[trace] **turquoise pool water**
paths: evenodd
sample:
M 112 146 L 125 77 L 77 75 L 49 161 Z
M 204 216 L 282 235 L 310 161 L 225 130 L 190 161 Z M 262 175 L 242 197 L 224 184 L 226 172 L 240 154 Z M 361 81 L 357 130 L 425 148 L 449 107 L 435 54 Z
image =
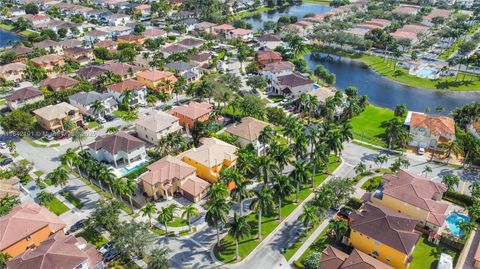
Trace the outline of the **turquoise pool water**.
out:
M 432 70 L 427 69 L 424 69 L 420 70 L 417 74 L 421 77 L 426 78 L 430 76 L 434 71 Z
M 461 230 L 459 226 L 459 223 L 463 221 L 469 222 L 469 217 L 465 215 L 457 213 L 458 212 L 452 212 L 446 219 L 447 226 L 449 229 L 451 234 L 455 236 L 459 236 L 464 235 L 464 231 Z
M 121 170 L 119 170 L 122 175 L 123 176 L 129 173 L 139 169 L 144 163 L 141 163 L 129 169 L 125 168 L 126 167 L 119 169 Z

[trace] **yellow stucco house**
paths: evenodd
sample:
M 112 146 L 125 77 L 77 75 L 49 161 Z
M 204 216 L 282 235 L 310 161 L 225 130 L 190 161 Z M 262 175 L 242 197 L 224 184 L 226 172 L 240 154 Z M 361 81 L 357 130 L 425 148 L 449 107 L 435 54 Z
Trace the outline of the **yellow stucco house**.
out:
M 371 199 L 373 203 L 382 205 L 393 210 L 404 214 L 418 221 L 418 225 L 426 228 L 431 231 L 438 233 L 440 228 L 444 225 L 446 216 L 448 211 L 449 204 L 441 200 L 444 193 L 447 189 L 443 183 L 435 182 L 431 180 L 414 175 L 406 171 L 401 170 L 395 174 L 385 174 L 383 177 L 383 185 L 372 194 Z
M 215 138 L 203 138 L 200 140 L 201 146 L 191 149 L 180 154 L 178 158 L 190 165 L 196 168 L 196 175 L 212 184 L 217 182 L 220 170 L 224 167 L 230 167 L 235 165 L 237 158 L 236 154 L 238 148 L 223 141 Z
M 414 229 L 418 221 L 407 216 L 389 209 L 385 207 L 368 202 L 361 207 L 358 211 L 349 216 L 350 236 L 350 243 L 357 249 L 374 257 L 384 263 L 397 269 L 407 269 L 412 259 L 412 254 L 416 244 L 421 234 Z

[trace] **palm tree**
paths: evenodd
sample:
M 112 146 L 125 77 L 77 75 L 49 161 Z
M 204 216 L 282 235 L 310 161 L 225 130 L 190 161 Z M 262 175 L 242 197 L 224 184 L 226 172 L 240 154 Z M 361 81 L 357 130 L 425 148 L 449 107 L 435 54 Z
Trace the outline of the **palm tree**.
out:
M 215 228 L 217 232 L 217 246 L 220 246 L 220 238 L 219 231 L 220 225 L 226 223 L 229 210 L 228 202 L 224 199 L 217 199 L 215 200 L 211 200 L 206 203 L 205 207 L 207 211 L 205 217 L 205 219 L 208 225 Z
M 294 191 L 295 191 L 295 187 L 292 184 L 289 177 L 279 175 L 281 176 L 275 176 L 274 179 L 274 184 L 273 186 L 274 194 L 278 200 L 278 210 L 279 220 L 281 220 L 282 201 Z
M 267 126 L 261 131 L 259 137 L 258 136 L 258 140 L 264 147 L 264 148 L 269 144 L 275 139 L 275 133 L 273 129 L 269 126 Z
M 70 134 L 71 137 L 73 142 L 78 142 L 81 150 L 83 147 L 82 142 L 86 140 L 87 139 L 87 135 L 86 135 L 84 130 L 81 128 L 75 128 Z
M 49 192 L 41 191 L 42 192 L 38 193 L 36 198 L 38 199 L 41 205 L 45 205 L 49 203 L 50 202 L 55 199 L 55 195 Z
M 455 186 L 456 188 L 459 184 L 459 180 L 460 181 L 458 177 L 454 175 L 450 174 L 445 174 L 442 178 L 442 183 L 444 183 L 449 191 L 452 191 Z
M 388 157 L 386 155 L 382 155 L 380 154 L 376 156 L 374 160 L 375 164 L 379 166 L 380 169 L 382 165 L 388 161 Z
M 6 264 L 7 261 L 13 257 L 10 254 L 6 253 L 0 252 L 0 267 L 4 268 Z
M 421 172 L 425 174 L 425 178 L 426 177 L 429 175 L 427 174 L 432 172 L 432 168 L 430 166 L 426 165 L 423 170 L 423 171 Z
M 134 195 L 138 187 L 138 186 L 135 180 L 131 178 L 127 178 L 125 182 L 124 194 L 128 196 L 131 208 L 133 210 L 132 196 Z
M 265 185 L 263 185 L 261 189 L 257 191 L 254 191 L 255 195 L 255 197 L 252 201 L 250 206 L 253 211 L 258 214 L 258 234 L 257 238 L 261 240 L 261 232 L 262 214 L 265 213 L 265 214 L 271 210 L 274 206 L 274 202 L 272 194 L 269 188 Z
M 340 242 L 343 236 L 344 235 L 345 235 L 348 229 L 348 224 L 344 221 L 340 219 L 338 220 L 333 220 L 330 225 L 331 229 L 331 230 L 335 235 L 336 241 L 339 242 Z
M 306 50 L 306 46 L 301 37 L 297 35 L 294 35 L 289 42 L 289 46 L 291 49 L 294 55 L 297 56 L 301 53 L 305 52 Z
M 235 238 L 236 250 L 236 258 L 238 261 L 239 257 L 239 240 L 246 237 L 250 236 L 251 230 L 251 228 L 247 221 L 246 216 L 239 216 L 235 213 L 233 218 L 231 222 L 227 223 L 226 226 L 229 230 L 228 229 L 228 234 L 234 238 Z
M 111 183 L 113 191 L 117 194 L 119 199 L 121 199 L 121 197 L 125 192 L 125 182 L 120 178 L 115 178 Z
M 93 108 L 93 114 L 96 115 L 102 115 L 104 112 L 105 108 L 103 104 L 100 100 L 95 100 L 91 105 L 92 110 Z
M 391 149 L 393 145 L 398 145 L 403 146 L 407 144 L 411 139 L 411 136 L 409 132 L 404 128 L 403 123 L 397 118 L 393 118 L 392 120 L 388 121 L 385 125 L 386 129 L 385 134 L 387 138 L 388 142 L 388 148 Z
M 339 129 L 335 129 L 327 131 L 325 138 L 325 143 L 326 141 L 327 146 L 336 156 L 340 156 L 343 149 L 342 138 L 342 134 L 341 134 Z
M 319 220 L 318 216 L 316 214 L 316 208 L 303 205 L 303 212 L 299 217 L 299 221 L 301 221 L 304 226 L 307 230 L 311 228 L 310 227 L 314 226 Z
M 7 144 L 7 147 L 10 153 L 13 154 L 16 150 L 16 146 L 14 142 L 12 141 L 14 140 L 9 139 L 11 140 L 8 140 L 6 144 Z
M 183 212 L 181 216 L 182 218 L 183 219 L 188 222 L 189 227 L 189 231 L 191 231 L 191 218 L 199 215 L 199 212 L 197 208 L 194 204 L 188 204 L 190 205 L 186 205 L 183 209 Z
M 310 169 L 309 164 L 305 161 L 296 161 L 293 163 L 294 169 L 290 174 L 290 176 L 296 184 L 296 197 L 295 202 L 297 203 L 299 198 L 299 194 L 300 188 L 303 183 L 307 182 L 311 175 L 310 174 Z
M 476 199 L 480 199 L 480 183 L 477 181 L 473 181 L 469 187 L 470 191 L 472 197 Z
M 133 98 L 134 98 L 134 94 L 132 90 L 126 90 L 120 95 L 121 103 L 123 107 L 126 111 L 130 111 L 130 104 Z
M 452 153 L 456 155 L 454 156 L 458 156 L 463 153 L 462 147 L 461 146 L 457 140 L 453 140 L 453 141 L 446 142 L 439 145 L 439 148 L 444 151 L 447 155 L 447 164 L 449 163 L 450 159 Z
M 289 164 L 292 157 L 293 157 L 293 153 L 291 149 L 288 146 L 280 144 L 275 142 L 270 145 L 269 152 L 268 152 L 271 157 L 274 161 L 278 167 L 278 170 L 280 174 L 282 174 L 285 166 Z
M 147 217 L 149 220 L 149 225 L 152 226 L 152 222 L 151 221 L 153 214 L 154 214 L 158 211 L 157 210 L 154 204 L 150 203 L 147 203 L 140 211 L 143 217 Z
M 458 225 L 461 230 L 464 231 L 465 234 L 468 234 L 476 228 L 476 226 L 475 222 L 471 221 L 461 221 Z
M 295 140 L 299 134 L 301 129 L 301 125 L 293 114 L 289 114 L 286 119 L 283 128 L 283 133 L 288 139 L 289 144 L 291 144 L 293 140 Z
M 185 78 L 182 76 L 180 76 L 176 82 L 175 81 L 174 86 L 172 90 L 172 93 L 174 93 L 176 97 L 176 101 L 178 105 L 179 102 L 178 95 L 183 93 L 186 89 L 187 82 Z
M 258 160 L 258 168 L 260 172 L 259 177 L 263 179 L 264 183 L 267 184 L 270 180 L 271 176 L 277 174 L 278 170 L 278 166 L 272 158 L 273 157 L 267 156 L 260 156 Z
M 101 188 L 103 189 L 102 184 L 102 182 L 106 183 L 108 185 L 110 193 L 113 195 L 112 189 L 112 185 L 116 177 L 113 173 L 107 166 L 103 165 L 101 165 L 98 169 L 97 179 L 99 183 Z
M 168 228 L 167 224 L 174 219 L 173 212 L 170 207 L 163 207 L 159 212 L 158 216 L 157 217 L 158 222 L 162 223 L 165 227 L 165 232 L 167 236 L 168 233 Z
M 246 187 L 252 183 L 249 181 L 242 180 L 240 181 L 235 182 L 235 187 L 230 193 L 230 197 L 240 203 L 241 216 L 242 215 L 243 217 L 243 204 L 244 200 L 251 197 L 252 196 L 252 192 Z
M 229 195 L 226 185 L 218 182 L 211 185 L 208 195 L 210 200 L 215 200 L 226 199 Z
M 54 186 L 59 186 L 59 184 L 62 188 L 66 186 L 68 182 L 69 177 L 67 172 L 62 166 L 55 168 L 53 171 L 47 174 L 46 179 L 52 180 L 51 181 Z
M 152 252 L 150 256 L 149 255 L 147 264 L 149 269 L 170 269 L 171 267 L 171 263 L 169 258 L 168 255 L 170 252 L 168 248 L 164 247 L 160 248 L 155 248 Z

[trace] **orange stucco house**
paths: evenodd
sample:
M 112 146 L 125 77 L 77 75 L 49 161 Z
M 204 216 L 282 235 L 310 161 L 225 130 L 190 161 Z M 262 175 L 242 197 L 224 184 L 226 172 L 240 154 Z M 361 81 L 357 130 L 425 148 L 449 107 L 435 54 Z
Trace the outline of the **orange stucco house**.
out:
M 176 107 L 170 110 L 169 113 L 179 118 L 179 124 L 187 128 L 191 128 L 196 121 L 203 122 L 208 120 L 213 109 L 213 105 L 207 102 L 200 102 L 202 103 L 194 102 L 190 102 L 189 104 Z

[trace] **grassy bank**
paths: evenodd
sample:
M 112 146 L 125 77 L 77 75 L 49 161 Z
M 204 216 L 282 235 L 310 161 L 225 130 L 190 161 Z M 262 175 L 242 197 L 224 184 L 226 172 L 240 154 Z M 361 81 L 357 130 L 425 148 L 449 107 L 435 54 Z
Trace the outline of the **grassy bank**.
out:
M 304 3 L 309 3 L 318 4 L 329 5 L 331 1 L 332 0 L 303 0 Z
M 387 109 L 373 106 L 369 105 L 371 106 L 366 107 L 365 111 L 356 117 L 352 118 L 351 122 L 354 138 L 360 140 L 376 145 L 380 146 L 385 147 L 386 145 L 384 138 L 384 134 L 385 130 L 382 126 L 384 123 L 394 118 L 394 114 L 392 110 Z

